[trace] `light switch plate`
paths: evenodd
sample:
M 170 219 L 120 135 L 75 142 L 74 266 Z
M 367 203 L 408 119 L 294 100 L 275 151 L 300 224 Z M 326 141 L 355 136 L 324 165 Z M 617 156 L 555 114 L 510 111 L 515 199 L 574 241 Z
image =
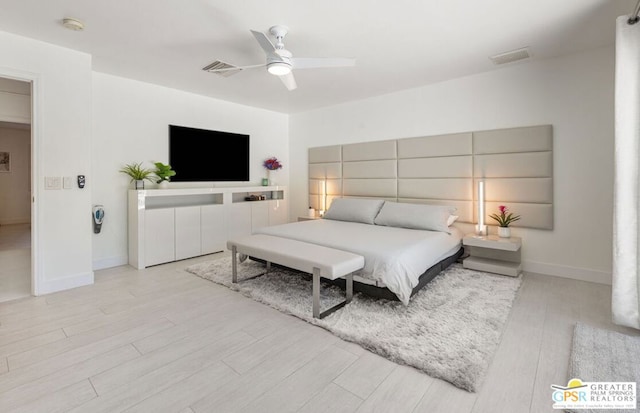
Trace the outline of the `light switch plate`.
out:
M 61 179 L 60 177 L 45 177 L 45 189 L 48 190 L 57 190 L 61 189 L 62 184 Z
M 66 189 L 72 189 L 72 185 L 73 185 L 72 181 L 72 177 L 63 177 L 63 188 Z

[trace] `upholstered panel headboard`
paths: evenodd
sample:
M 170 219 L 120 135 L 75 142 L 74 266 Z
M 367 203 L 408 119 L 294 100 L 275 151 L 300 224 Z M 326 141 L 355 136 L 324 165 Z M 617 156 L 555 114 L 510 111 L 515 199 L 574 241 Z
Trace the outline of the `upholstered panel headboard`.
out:
M 484 179 L 485 187 L 486 211 L 496 211 L 499 205 L 507 204 L 512 211 L 517 211 L 521 216 L 521 220 L 512 225 L 517 226 L 547 229 L 553 229 L 553 136 L 551 124 L 533 127 L 504 129 L 478 132 L 473 133 L 474 155 L 474 180 Z M 485 222 L 493 222 L 488 218 Z
M 456 206 L 460 222 L 476 222 L 477 181 L 485 180 L 486 214 L 497 211 L 499 205 L 504 204 L 523 217 L 512 226 L 553 229 L 553 138 L 551 125 L 536 126 L 400 139 L 311 148 L 309 150 L 309 203 L 315 209 L 327 209 L 334 197 L 355 197 L 384 199 L 392 201 Z M 487 215 L 486 222 L 493 222 Z

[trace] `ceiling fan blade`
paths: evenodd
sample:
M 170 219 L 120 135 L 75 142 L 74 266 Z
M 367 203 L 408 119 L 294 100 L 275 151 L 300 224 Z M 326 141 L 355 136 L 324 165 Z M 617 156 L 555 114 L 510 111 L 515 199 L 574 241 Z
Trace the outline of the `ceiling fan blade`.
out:
M 267 36 L 264 33 L 252 30 L 251 32 L 262 48 L 268 56 L 277 56 L 275 52 L 276 50 L 275 46 L 271 42 Z
M 297 88 L 297 84 L 292 71 L 290 73 L 286 75 L 278 76 L 282 82 L 287 88 L 290 91 L 294 90 Z
M 345 58 L 301 58 L 291 57 L 291 63 L 294 69 L 308 69 L 317 68 L 340 67 L 344 67 L 355 66 L 355 59 Z

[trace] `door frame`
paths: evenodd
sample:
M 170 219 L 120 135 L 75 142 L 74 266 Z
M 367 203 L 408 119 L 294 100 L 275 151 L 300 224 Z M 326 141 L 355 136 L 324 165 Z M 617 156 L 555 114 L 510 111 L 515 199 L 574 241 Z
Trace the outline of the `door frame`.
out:
M 39 295 L 42 278 L 42 273 L 40 256 L 39 221 L 40 214 L 39 207 L 39 202 L 40 188 L 38 184 L 40 175 L 40 154 L 41 130 L 40 126 L 41 90 L 41 78 L 39 74 L 31 72 L 17 70 L 0 66 L 0 77 L 31 83 L 31 125 L 30 129 L 31 139 L 31 236 L 31 295 L 35 296 Z

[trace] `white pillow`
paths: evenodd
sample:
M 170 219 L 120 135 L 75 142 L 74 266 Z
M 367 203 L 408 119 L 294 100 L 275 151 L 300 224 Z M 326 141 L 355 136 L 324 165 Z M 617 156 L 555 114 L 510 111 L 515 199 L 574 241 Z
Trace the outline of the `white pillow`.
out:
M 460 217 L 456 215 L 450 215 L 447 221 L 447 225 L 450 226 Z
M 429 230 L 450 233 L 449 223 L 450 217 L 455 210 L 454 207 L 447 206 L 416 204 L 389 202 L 385 202 L 382 208 L 375 219 L 375 224 L 380 225 L 425 230 Z
M 324 217 L 326 219 L 374 224 L 374 220 L 380 209 L 384 203 L 384 200 L 347 198 L 337 198 L 332 201 L 330 208 L 325 212 Z

